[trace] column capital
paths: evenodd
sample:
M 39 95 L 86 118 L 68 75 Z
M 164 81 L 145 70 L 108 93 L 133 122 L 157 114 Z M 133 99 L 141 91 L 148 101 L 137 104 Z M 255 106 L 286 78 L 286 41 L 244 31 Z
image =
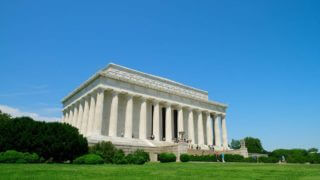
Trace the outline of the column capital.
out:
M 147 97 L 143 96 L 139 96 L 139 99 L 142 99 L 140 100 L 144 102 L 147 101 Z
M 96 94 L 97 90 L 92 90 L 94 91 L 90 91 L 87 95 L 88 96 L 94 96 Z
M 134 94 L 130 93 L 126 91 L 119 91 L 119 94 L 123 94 L 125 97 L 129 99 L 134 97 Z
M 177 104 L 179 105 L 176 106 L 177 110 L 181 110 L 182 109 L 182 105 Z
M 98 87 L 95 91 L 100 93 L 104 91 L 106 90 L 101 87 Z
M 164 105 L 166 108 L 170 106 L 171 108 L 171 103 L 167 102 L 164 102 Z
M 215 117 L 220 116 L 220 113 L 216 112 L 212 112 L 212 115 Z
M 216 114 L 215 112 L 215 116 L 217 116 L 222 117 L 223 115 L 223 113 L 217 112 Z
M 206 116 L 210 116 L 210 112 L 208 111 L 204 111 L 204 112 Z
M 80 99 L 79 102 L 81 103 L 86 100 L 90 99 L 90 96 L 92 95 L 88 94 L 87 95 Z
M 186 106 L 185 109 L 190 112 L 193 111 L 193 108 L 192 108 L 188 106 Z
M 116 90 L 112 90 L 111 93 L 112 96 L 115 96 L 119 94 L 120 92 Z
M 203 112 L 199 109 L 194 109 L 195 112 L 199 113 Z
M 135 96 L 133 94 L 127 93 L 125 94 L 127 99 L 131 99 Z
M 151 99 L 153 105 L 159 104 L 160 101 L 156 99 Z

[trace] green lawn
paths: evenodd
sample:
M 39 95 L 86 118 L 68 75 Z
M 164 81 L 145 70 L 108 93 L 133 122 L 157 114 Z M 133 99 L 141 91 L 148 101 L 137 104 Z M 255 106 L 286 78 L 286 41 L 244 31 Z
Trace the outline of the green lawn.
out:
M 158 163 L 148 163 L 142 166 L 136 165 L 83 165 L 61 164 L 0 164 L 0 179 L 8 180 L 9 179 L 43 179 L 47 180 L 52 179 L 122 179 L 195 179 L 276 179 L 320 179 L 320 165 L 308 165 L 288 164 L 284 165 L 274 164 L 258 164 L 236 163 L 228 163 L 224 164 L 218 163 L 170 163 L 166 164 Z

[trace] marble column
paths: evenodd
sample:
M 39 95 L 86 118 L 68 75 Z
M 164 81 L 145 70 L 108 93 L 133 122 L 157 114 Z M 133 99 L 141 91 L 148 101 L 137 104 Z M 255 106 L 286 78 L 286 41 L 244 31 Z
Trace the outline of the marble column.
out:
M 95 119 L 95 114 L 96 100 L 95 96 L 96 96 L 95 92 L 93 93 L 92 93 L 88 95 L 90 98 L 89 114 L 88 121 L 88 126 L 85 134 L 87 135 L 91 135 L 93 131 L 93 127 Z
M 78 114 L 78 110 L 79 102 L 76 102 L 74 106 L 74 110 L 72 124 L 73 126 L 79 129 L 78 125 L 77 127 Z
M 181 138 L 179 136 L 179 132 L 180 132 L 184 131 L 183 124 L 183 108 L 180 106 L 179 105 L 177 109 L 178 111 L 178 138 Z
M 139 132 L 139 139 L 147 139 L 146 135 L 147 123 L 147 99 L 145 97 L 141 97 L 141 98 L 142 103 L 141 101 L 140 115 Z
M 194 125 L 193 110 L 190 108 L 188 108 L 188 140 L 189 138 L 191 140 L 191 144 L 195 144 L 195 140 L 194 129 Z
M 215 142 L 215 146 L 221 147 L 221 142 L 220 131 L 220 127 L 219 122 L 220 118 L 219 115 L 215 114 L 214 119 L 214 128 Z
M 103 112 L 103 108 L 104 94 L 104 90 L 102 89 L 98 89 L 97 92 L 97 96 L 95 112 L 95 119 L 93 129 L 94 129 L 93 134 L 96 135 L 101 135 L 102 126 Z
M 198 144 L 200 145 L 204 145 L 204 140 L 203 125 L 203 118 L 202 111 L 198 111 Z
M 70 108 L 70 113 L 69 117 L 68 124 L 72 125 L 73 117 L 74 107 L 72 104 Z
M 64 110 L 61 112 L 63 113 L 61 121 L 61 123 L 64 123 L 66 119 L 66 111 Z
M 211 117 L 209 112 L 207 112 L 206 115 L 207 116 L 206 123 L 207 139 L 207 145 L 211 146 L 212 144 L 213 146 L 213 128 L 212 128 L 213 126 Z
M 88 126 L 89 110 L 89 106 L 90 96 L 86 96 L 83 101 L 85 101 L 82 104 L 84 103 L 83 114 L 81 122 L 82 122 L 81 125 L 81 130 L 82 134 L 86 135 L 86 131 Z
M 160 108 L 159 101 L 157 100 L 153 100 L 154 109 L 153 116 L 153 130 L 154 140 L 160 141 Z
M 69 123 L 70 113 L 70 108 L 67 108 L 66 112 L 66 116 L 65 123 Z
M 129 94 L 127 94 L 126 110 L 125 123 L 125 130 L 124 137 L 128 138 L 132 138 L 132 131 L 133 115 L 133 95 Z
M 82 99 L 80 100 L 79 101 L 79 106 L 78 117 L 77 126 L 79 130 L 80 133 L 83 133 L 81 128 L 83 117 L 83 99 Z
M 221 124 L 222 128 L 222 143 L 224 148 L 228 148 L 228 144 L 227 133 L 226 120 L 225 115 L 223 115 L 221 116 L 221 120 L 222 126 Z
M 116 91 L 112 91 L 111 94 L 112 95 L 111 100 L 110 118 L 109 125 L 109 136 L 117 137 L 117 129 L 118 113 L 118 109 L 119 93 Z
M 172 142 L 172 111 L 171 104 L 167 103 L 165 104 L 166 106 L 166 116 L 165 121 L 166 119 L 165 126 L 165 138 L 167 142 Z

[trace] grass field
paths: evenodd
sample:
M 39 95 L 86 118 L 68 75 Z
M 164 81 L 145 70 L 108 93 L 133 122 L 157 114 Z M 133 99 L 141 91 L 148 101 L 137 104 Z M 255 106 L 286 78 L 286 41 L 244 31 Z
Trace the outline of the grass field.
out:
M 120 179 L 193 179 L 315 179 L 320 180 L 320 165 L 308 165 L 288 164 L 284 165 L 274 164 L 258 164 L 236 163 L 228 163 L 224 164 L 218 163 L 170 163 L 166 164 L 158 163 L 148 163 L 142 166 L 136 165 L 83 165 L 61 164 L 0 164 L 0 179 L 6 180 L 13 179 L 43 179 L 47 180 L 52 179 Z

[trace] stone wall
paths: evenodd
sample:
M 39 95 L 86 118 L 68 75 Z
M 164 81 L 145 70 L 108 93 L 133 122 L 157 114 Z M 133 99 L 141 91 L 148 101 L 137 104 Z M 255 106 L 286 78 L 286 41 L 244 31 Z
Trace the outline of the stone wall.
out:
M 173 153 L 176 155 L 177 159 L 177 161 L 180 161 L 180 155 L 186 153 L 188 153 L 187 148 L 188 150 L 188 145 L 185 143 L 180 143 L 173 145 L 169 146 L 155 147 L 144 147 L 138 146 L 120 145 L 115 145 L 115 147 L 121 149 L 127 154 L 131 153 L 137 150 L 137 149 L 141 149 L 149 153 L 150 159 L 152 162 L 158 161 L 158 157 L 157 159 L 158 154 L 167 152 L 168 153 Z
M 223 152 L 225 154 L 236 154 L 244 156 L 245 158 L 249 156 L 248 155 L 247 149 L 230 150 L 224 151 L 216 151 L 218 152 L 211 150 L 200 150 L 192 149 L 188 149 L 187 152 L 188 154 L 193 155 L 215 155 L 217 153 L 221 154 Z

